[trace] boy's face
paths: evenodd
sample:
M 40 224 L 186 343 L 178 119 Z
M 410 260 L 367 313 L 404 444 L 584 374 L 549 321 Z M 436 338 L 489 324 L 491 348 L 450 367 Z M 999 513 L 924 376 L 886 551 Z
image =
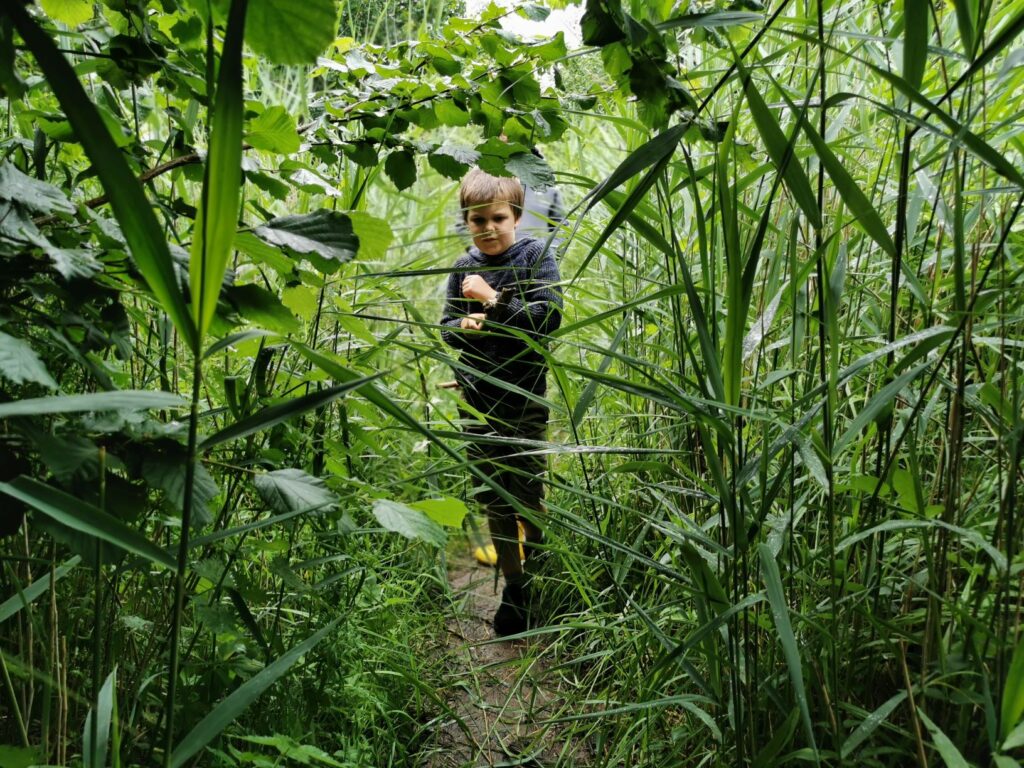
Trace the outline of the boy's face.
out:
M 496 202 L 491 204 L 474 207 L 468 211 L 466 222 L 469 233 L 473 236 L 473 242 L 485 256 L 495 256 L 505 252 L 515 241 L 515 230 L 519 220 L 508 202 Z

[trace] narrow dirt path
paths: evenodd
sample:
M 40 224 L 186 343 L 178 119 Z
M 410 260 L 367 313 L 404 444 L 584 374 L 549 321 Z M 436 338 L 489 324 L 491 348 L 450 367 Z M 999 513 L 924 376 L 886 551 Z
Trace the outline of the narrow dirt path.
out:
M 494 569 L 478 565 L 468 553 L 450 558 L 447 571 L 453 595 L 453 613 L 446 621 L 447 637 L 436 662 L 445 668 L 445 686 L 437 692 L 452 712 L 438 722 L 428 750 L 430 758 L 423 764 L 429 768 L 457 768 L 487 766 L 528 766 L 532 768 L 552 768 L 556 766 L 586 766 L 590 762 L 586 747 L 581 743 L 566 742 L 563 726 L 544 722 L 562 714 L 563 701 L 557 686 L 558 675 L 549 674 L 543 639 L 495 642 L 491 619 L 500 601 L 500 581 L 497 593 L 494 589 Z

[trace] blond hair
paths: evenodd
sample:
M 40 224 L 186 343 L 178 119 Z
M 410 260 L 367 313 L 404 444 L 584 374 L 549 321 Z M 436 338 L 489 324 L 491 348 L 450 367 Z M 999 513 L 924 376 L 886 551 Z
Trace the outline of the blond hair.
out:
M 471 209 L 496 203 L 504 202 L 509 204 L 516 219 L 520 218 L 523 206 L 525 190 L 517 177 L 499 177 L 493 176 L 475 167 L 467 173 L 460 184 L 459 197 L 463 220 L 467 219 Z

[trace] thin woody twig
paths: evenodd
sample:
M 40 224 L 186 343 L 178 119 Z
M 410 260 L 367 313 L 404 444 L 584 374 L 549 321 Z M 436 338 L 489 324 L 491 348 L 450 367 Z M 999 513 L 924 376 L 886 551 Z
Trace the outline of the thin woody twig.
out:
M 201 162 L 202 156 L 196 152 L 176 157 L 145 172 L 139 176 L 140 183 L 144 183 L 165 173 L 176 168 Z M 84 206 L 93 209 L 105 204 L 109 201 L 109 196 L 104 194 L 85 201 Z M 41 226 L 55 222 L 58 218 L 52 214 L 34 219 L 36 225 Z

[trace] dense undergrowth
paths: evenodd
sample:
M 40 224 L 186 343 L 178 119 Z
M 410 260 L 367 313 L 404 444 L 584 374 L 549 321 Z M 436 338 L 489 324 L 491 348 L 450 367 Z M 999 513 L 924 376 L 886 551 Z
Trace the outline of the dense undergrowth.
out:
M 1018 766 L 1024 741 L 1020 467 L 1024 430 L 1020 123 L 1024 2 L 789 3 L 722 8 L 590 0 L 583 26 L 585 53 L 569 52 L 561 36 L 525 45 L 501 33 L 496 7 L 465 21 L 453 3 L 259 2 L 63 3 L 6 6 L 0 16 L 0 81 L 6 94 L 0 175 L 0 401 L 2 765 L 431 765 L 432 730 L 451 717 L 436 656 L 450 604 L 444 560 L 462 548 L 477 477 L 462 463 L 447 354 L 436 329 L 445 271 L 465 245 L 453 232 L 457 178 L 473 163 L 541 185 L 554 178 L 574 207 L 560 245 L 566 317 L 549 346 L 550 464 L 546 524 L 553 561 L 543 576 L 536 645 L 563 697 L 554 719 L 595 765 Z

